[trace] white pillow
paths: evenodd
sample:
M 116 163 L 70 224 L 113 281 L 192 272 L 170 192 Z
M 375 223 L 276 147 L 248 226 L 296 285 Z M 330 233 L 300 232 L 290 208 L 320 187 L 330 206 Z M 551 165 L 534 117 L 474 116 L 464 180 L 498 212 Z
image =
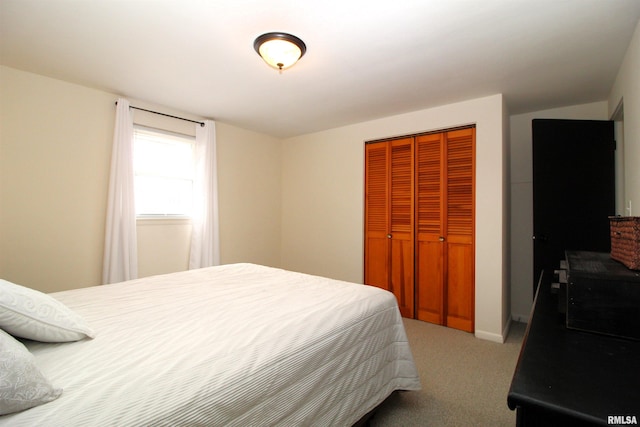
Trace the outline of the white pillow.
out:
M 93 338 L 95 334 L 82 317 L 71 310 L 58 300 L 44 293 L 0 279 L 0 327 L 12 335 L 37 341 L 48 342 L 62 342 L 75 341 L 88 337 Z
M 42 374 L 36 365 L 34 356 L 28 351 L 26 347 L 4 331 L 0 329 L 0 415 L 16 412 L 49 402 L 59 397 L 63 389 L 53 387 L 46 377 Z

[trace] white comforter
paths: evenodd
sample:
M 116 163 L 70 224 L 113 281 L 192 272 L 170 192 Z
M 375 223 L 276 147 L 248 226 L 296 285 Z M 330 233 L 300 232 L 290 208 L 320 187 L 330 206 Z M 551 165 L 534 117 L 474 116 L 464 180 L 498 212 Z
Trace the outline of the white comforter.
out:
M 395 390 L 418 390 L 420 385 L 395 299 L 392 294 L 377 288 L 249 264 L 234 264 L 52 294 L 86 319 L 97 334 L 95 338 L 64 344 L 27 343 L 44 374 L 65 392 L 57 400 L 19 413 L 0 417 L 0 425 L 67 426 L 175 426 L 179 425 L 236 426 L 350 426 Z

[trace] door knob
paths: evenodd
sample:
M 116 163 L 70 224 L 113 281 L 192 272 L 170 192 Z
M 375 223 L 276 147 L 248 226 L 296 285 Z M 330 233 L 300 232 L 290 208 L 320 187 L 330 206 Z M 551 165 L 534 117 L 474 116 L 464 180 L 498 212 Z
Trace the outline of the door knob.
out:
M 440 236 L 439 239 L 440 242 L 444 242 L 445 240 L 446 239 L 442 236 Z
M 387 234 L 387 238 L 390 239 L 392 238 L 392 234 Z

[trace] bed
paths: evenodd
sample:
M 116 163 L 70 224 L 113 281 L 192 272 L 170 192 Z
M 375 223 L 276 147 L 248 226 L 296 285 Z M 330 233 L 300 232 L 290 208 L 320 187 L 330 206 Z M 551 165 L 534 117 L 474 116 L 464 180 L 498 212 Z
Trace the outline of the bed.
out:
M 420 390 L 420 384 L 395 298 L 391 293 L 377 288 L 251 264 L 231 264 L 99 286 L 49 294 L 85 321 L 89 331 L 77 341 L 58 343 L 20 339 L 31 355 L 42 374 L 61 393 L 50 401 L 22 411 L 0 416 L 0 426 L 33 425 L 62 426 L 197 426 L 351 426 L 396 390 Z

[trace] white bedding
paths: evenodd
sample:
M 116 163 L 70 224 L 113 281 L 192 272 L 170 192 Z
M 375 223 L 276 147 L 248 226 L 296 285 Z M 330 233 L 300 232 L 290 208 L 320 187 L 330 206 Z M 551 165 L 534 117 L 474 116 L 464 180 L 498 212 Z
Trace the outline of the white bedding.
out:
M 42 371 L 64 393 L 57 400 L 25 411 L 0 417 L 0 426 L 175 426 L 179 425 L 236 426 L 350 426 L 396 390 L 419 390 L 420 384 L 394 295 L 377 288 L 249 264 L 233 264 L 51 294 L 86 319 L 96 333 L 96 338 L 61 344 L 26 342 Z

